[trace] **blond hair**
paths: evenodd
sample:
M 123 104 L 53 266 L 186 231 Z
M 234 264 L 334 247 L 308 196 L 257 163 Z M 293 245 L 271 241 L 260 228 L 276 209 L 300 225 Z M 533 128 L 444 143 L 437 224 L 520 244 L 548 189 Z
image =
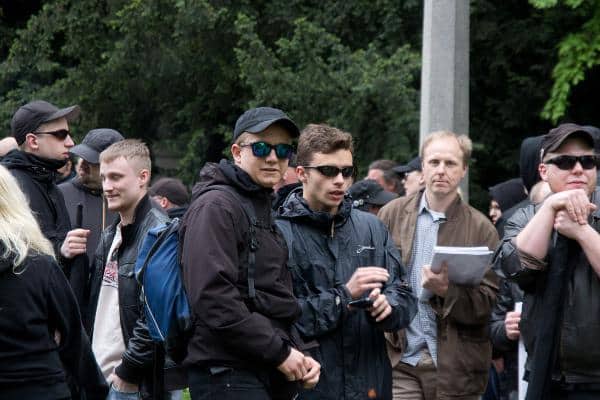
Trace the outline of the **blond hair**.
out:
M 0 241 L 5 247 L 2 257 L 6 258 L 10 256 L 14 256 L 13 265 L 14 263 L 13 272 L 21 264 L 30 253 L 44 254 L 55 258 L 54 250 L 51 243 L 42 233 L 40 227 L 31 210 L 27 198 L 21 190 L 16 180 L 8 170 L 4 167 L 0 165 Z
M 472 142 L 468 136 L 464 134 L 457 134 L 453 132 L 449 131 L 435 131 L 426 136 L 421 146 L 420 155 L 423 160 L 424 156 L 424 152 L 427 146 L 433 141 L 438 139 L 447 138 L 452 138 L 457 141 L 462 153 L 462 158 L 464 166 L 468 166 L 470 159 L 472 151 Z
M 99 162 L 111 162 L 118 158 L 122 157 L 132 164 L 137 165 L 138 169 L 136 173 L 144 169 L 151 171 L 151 161 L 149 147 L 139 139 L 126 139 L 114 143 L 100 153 Z

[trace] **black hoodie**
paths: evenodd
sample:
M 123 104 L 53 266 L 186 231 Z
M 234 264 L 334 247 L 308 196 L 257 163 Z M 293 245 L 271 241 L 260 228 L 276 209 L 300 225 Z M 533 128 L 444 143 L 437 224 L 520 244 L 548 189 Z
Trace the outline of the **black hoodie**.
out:
M 277 372 L 276 367 L 286 359 L 290 352 L 291 339 L 290 328 L 301 312 L 292 292 L 291 277 L 286 267 L 287 250 L 282 238 L 275 228 L 271 215 L 271 190 L 257 185 L 246 172 L 224 159 L 220 164 L 208 163 L 201 172 L 200 181 L 193 190 L 192 202 L 183 220 L 182 228 L 183 242 L 182 259 L 185 285 L 192 310 L 194 324 L 193 333 L 188 345 L 188 355 L 183 364 L 190 366 L 225 366 L 249 369 L 258 374 L 262 372 Z M 256 298 L 251 302 L 248 296 L 247 271 L 240 266 L 247 260 L 249 223 L 241 206 L 231 194 L 222 190 L 212 190 L 202 194 L 204 189 L 211 185 L 227 185 L 252 202 L 259 225 L 256 230 L 256 238 L 259 244 L 256 254 Z
M 0 398 L 4 400 L 47 399 L 61 399 L 71 396 L 66 380 L 67 373 L 86 393 L 87 399 L 104 399 L 108 391 L 105 381 L 95 361 L 88 338 L 83 329 L 79 312 L 75 298 L 62 272 L 54 260 L 48 256 L 29 256 L 21 266 L 14 268 L 11 258 L 1 258 L 0 263 Z M 57 346 L 54 331 L 61 335 Z M 5 250 L 1 247 L 0 254 Z

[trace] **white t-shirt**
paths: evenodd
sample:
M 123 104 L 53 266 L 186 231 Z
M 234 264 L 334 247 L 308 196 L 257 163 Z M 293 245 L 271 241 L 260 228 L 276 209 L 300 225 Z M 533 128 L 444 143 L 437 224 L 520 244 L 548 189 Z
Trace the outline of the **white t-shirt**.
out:
M 116 367 L 121 364 L 121 359 L 125 349 L 124 337 L 121 329 L 119 308 L 118 285 L 118 263 L 116 259 L 117 250 L 122 242 L 121 224 L 118 224 L 116 230 L 115 235 L 109 251 L 99 295 L 95 317 L 92 342 L 92 350 L 104 376 L 108 380 L 109 375 L 113 373 Z

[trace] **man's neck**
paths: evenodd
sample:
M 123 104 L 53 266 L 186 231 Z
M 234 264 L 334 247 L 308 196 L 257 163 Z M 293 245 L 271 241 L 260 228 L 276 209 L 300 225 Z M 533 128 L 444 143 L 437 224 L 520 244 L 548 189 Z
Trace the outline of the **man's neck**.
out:
M 317 204 L 313 202 L 303 194 L 303 199 L 305 200 L 309 207 L 309 209 L 315 212 L 326 212 L 332 215 L 332 216 L 336 215 L 339 209 L 339 204 L 337 207 L 331 208 L 327 207 L 322 204 Z
M 121 225 L 124 226 L 128 225 L 134 222 L 135 214 L 136 210 L 143 198 L 143 196 L 138 199 L 138 200 L 134 205 L 126 210 L 119 211 L 120 221 L 121 219 Z
M 453 202 L 455 201 L 457 196 L 458 196 L 458 192 L 456 191 L 449 193 L 443 196 L 436 196 L 426 189 L 424 193 L 426 197 L 428 208 L 436 212 L 445 213 Z

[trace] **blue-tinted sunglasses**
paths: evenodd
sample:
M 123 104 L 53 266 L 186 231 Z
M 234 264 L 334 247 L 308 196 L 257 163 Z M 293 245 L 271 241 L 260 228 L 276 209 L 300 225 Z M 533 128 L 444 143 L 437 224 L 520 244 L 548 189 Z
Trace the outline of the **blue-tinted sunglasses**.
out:
M 275 150 L 276 157 L 279 159 L 288 159 L 292 156 L 294 149 L 292 145 L 283 143 L 273 145 L 263 141 L 256 142 L 240 145 L 240 147 L 245 147 L 250 146 L 255 157 L 264 158 L 268 157 L 272 150 Z

